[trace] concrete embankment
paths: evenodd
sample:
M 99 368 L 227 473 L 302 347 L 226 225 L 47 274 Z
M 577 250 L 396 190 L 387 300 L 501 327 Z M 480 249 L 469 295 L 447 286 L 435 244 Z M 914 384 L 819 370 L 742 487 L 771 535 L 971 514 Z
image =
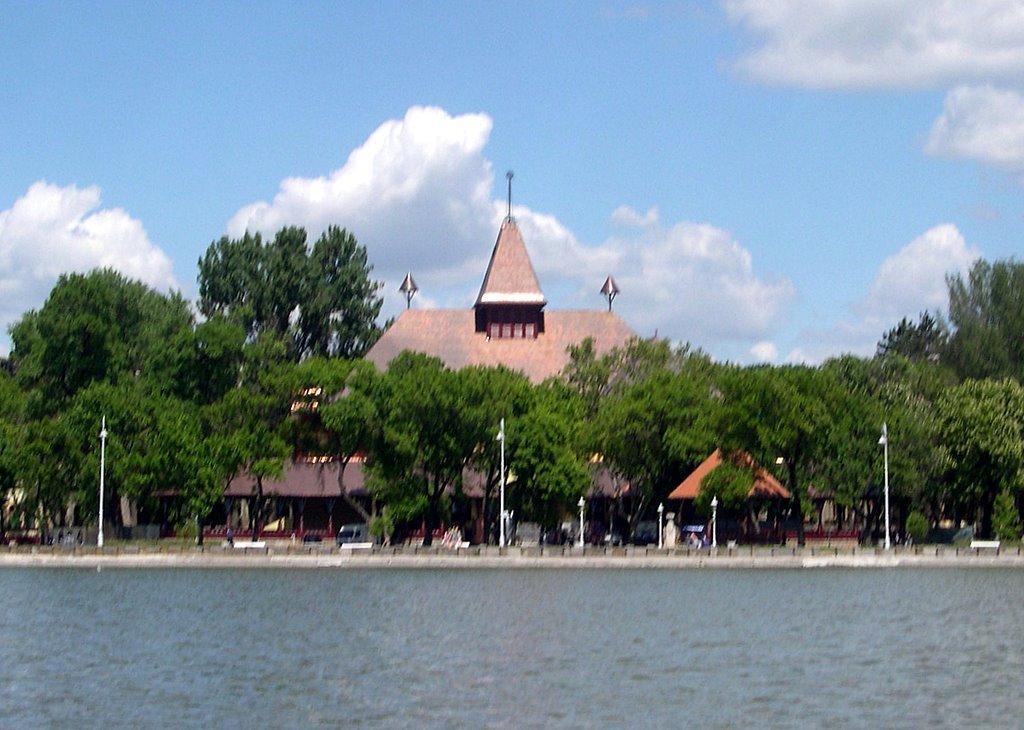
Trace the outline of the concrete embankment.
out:
M 203 548 L 118 545 L 102 548 L 20 547 L 0 548 L 0 568 L 158 568 L 411 569 L 748 569 L 948 567 L 1024 568 L 1024 558 L 1019 547 L 999 549 L 975 549 L 947 546 L 925 546 L 895 549 L 808 547 L 804 549 L 745 547 L 696 550 L 643 548 L 585 549 L 556 547 L 499 549 L 483 547 L 455 550 L 405 547 L 350 550 L 322 546 L 308 547 L 286 544 L 236 550 L 218 545 Z

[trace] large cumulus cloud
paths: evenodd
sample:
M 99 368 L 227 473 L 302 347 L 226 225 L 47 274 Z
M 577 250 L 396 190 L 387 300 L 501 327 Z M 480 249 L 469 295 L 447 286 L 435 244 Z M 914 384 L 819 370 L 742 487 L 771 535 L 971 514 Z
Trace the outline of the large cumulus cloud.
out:
M 883 334 L 905 317 L 914 319 L 924 311 L 943 312 L 948 304 L 947 274 L 965 274 L 982 253 L 968 243 L 954 224 L 940 224 L 924 232 L 881 263 L 871 287 L 865 296 L 850 307 L 850 316 L 826 328 L 806 331 L 800 334 L 798 342 L 785 358 L 791 361 L 820 362 L 828 357 L 847 352 L 863 356 L 871 356 Z
M 59 275 L 68 272 L 85 272 L 98 267 L 110 267 L 161 290 L 177 289 L 171 259 L 150 240 L 142 224 L 122 209 L 101 207 L 101 190 L 97 187 L 60 186 L 47 182 L 35 182 L 10 208 L 0 211 L 0 323 L 5 331 L 27 310 L 40 307 Z M 5 338 L 0 336 L 0 349 L 6 350 L 8 346 Z
M 386 281 L 387 310 L 393 313 L 404 303 L 393 293 L 405 272 L 411 269 L 421 289 L 416 306 L 471 306 L 506 206 L 502 196 L 495 196 L 495 175 L 484 151 L 493 124 L 485 114 L 452 115 L 439 108 L 413 107 L 399 120 L 386 121 L 338 168 L 318 178 L 287 178 L 271 202 L 258 202 L 241 208 L 228 222 L 228 234 L 237 236 L 247 229 L 270 234 L 285 225 L 304 225 L 313 236 L 332 222 L 350 228 L 368 251 L 377 275 Z M 655 208 L 642 215 L 624 206 L 612 214 L 613 221 L 630 229 L 602 242 L 582 242 L 553 215 L 518 204 L 513 209 L 544 290 L 553 308 L 597 308 L 603 305 L 598 291 L 606 275 L 614 275 L 623 292 L 615 307 L 639 332 L 703 343 L 764 337 L 794 295 L 789 280 L 759 278 L 749 252 L 722 230 L 710 225 L 685 222 L 662 224 Z

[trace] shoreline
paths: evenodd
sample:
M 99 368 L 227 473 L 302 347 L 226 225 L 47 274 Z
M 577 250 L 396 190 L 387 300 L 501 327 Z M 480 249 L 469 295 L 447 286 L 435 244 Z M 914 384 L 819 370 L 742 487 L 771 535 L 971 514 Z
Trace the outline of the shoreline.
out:
M 0 548 L 0 568 L 159 569 L 601 569 L 689 570 L 694 569 L 938 568 L 970 567 L 1024 569 L 1024 558 L 1019 547 L 997 550 L 947 546 L 924 546 L 886 551 L 874 548 L 839 548 L 829 547 L 775 548 L 745 547 L 696 550 L 641 548 L 509 548 L 483 547 L 455 550 L 404 547 L 351 550 L 294 547 L 287 544 L 262 548 L 230 549 L 219 545 L 206 547 L 142 548 L 129 545 L 98 548 L 26 547 Z

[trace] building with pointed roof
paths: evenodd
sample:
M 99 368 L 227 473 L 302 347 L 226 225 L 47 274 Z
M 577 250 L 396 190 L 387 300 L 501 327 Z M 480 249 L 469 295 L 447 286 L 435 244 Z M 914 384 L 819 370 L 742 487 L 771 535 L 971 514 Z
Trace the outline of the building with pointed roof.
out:
M 545 311 L 547 301 L 541 289 L 520 231 L 513 218 L 508 215 L 500 228 L 478 296 L 472 309 L 405 310 L 365 356 L 381 370 L 402 351 L 409 350 L 436 356 L 454 370 L 470 365 L 493 366 L 501 365 L 523 372 L 534 383 L 560 374 L 568 362 L 568 348 L 590 337 L 598 354 L 626 344 L 636 333 L 613 311 Z

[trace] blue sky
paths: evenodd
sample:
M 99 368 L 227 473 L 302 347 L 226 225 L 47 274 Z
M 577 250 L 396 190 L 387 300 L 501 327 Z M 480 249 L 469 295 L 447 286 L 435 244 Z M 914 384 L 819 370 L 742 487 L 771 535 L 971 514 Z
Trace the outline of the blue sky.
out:
M 505 170 L 514 169 L 514 209 L 551 308 L 599 308 L 603 278 L 612 273 L 622 290 L 615 309 L 643 336 L 656 333 L 738 362 L 818 361 L 845 352 L 870 355 L 883 332 L 902 317 L 944 306 L 946 271 L 965 271 L 974 260 L 1016 257 L 1024 223 L 1024 5 L 1008 0 L 974 2 L 801 0 L 653 3 L 57 3 L 0 1 L 0 325 L 6 328 L 28 309 L 40 307 L 59 273 L 110 265 L 163 290 L 174 287 L 194 298 L 198 257 L 221 235 L 304 224 L 314 236 L 328 223 L 347 227 L 367 247 L 391 315 L 405 304 L 396 287 L 409 269 L 422 289 L 413 306 L 471 306 L 505 207 Z

